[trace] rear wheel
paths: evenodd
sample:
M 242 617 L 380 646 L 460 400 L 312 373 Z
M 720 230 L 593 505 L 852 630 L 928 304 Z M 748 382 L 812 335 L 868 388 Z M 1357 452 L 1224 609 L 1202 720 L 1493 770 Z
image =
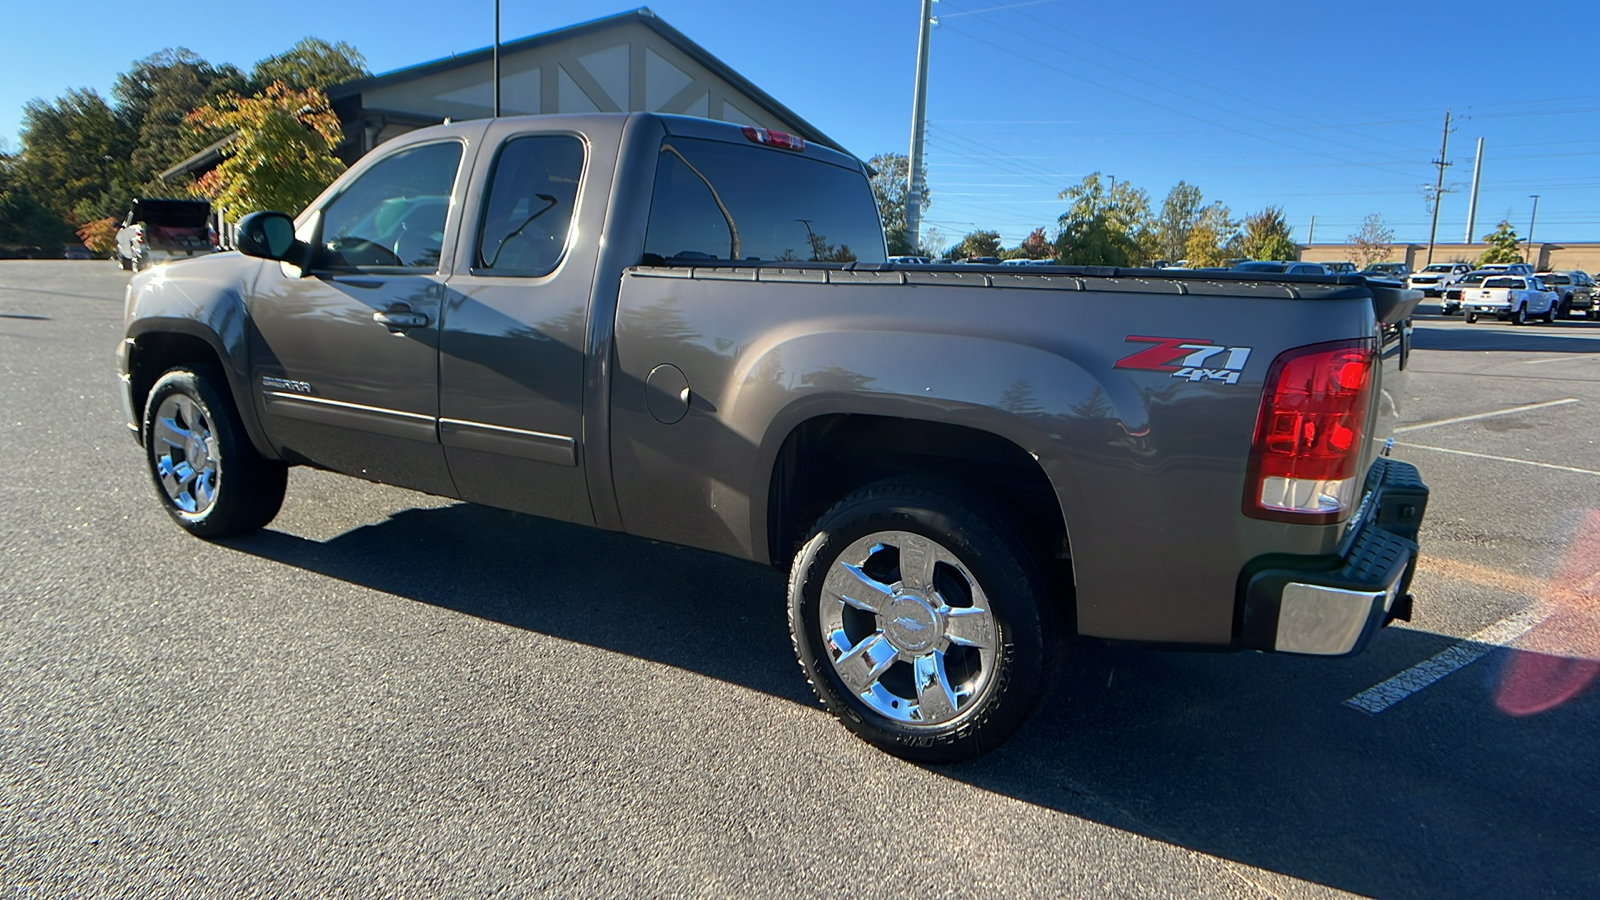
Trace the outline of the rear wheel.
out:
M 1509 317 L 1510 324 L 1514 326 L 1521 326 L 1525 324 L 1527 319 L 1525 303 L 1516 307 L 1511 313 Z
M 792 567 L 789 591 L 791 632 L 800 663 L 821 701 L 855 735 L 890 753 L 916 761 L 940 763 L 976 758 L 1000 745 L 1030 717 L 1048 690 L 1060 642 L 1046 578 L 1004 511 L 982 495 L 940 480 L 889 479 L 850 495 L 823 516 Z
M 153 386 L 146 404 L 143 425 L 145 450 L 151 476 L 166 512 L 181 526 L 198 537 L 213 539 L 248 533 L 264 526 L 277 514 L 285 494 L 287 465 L 260 457 L 249 440 L 220 373 L 212 367 L 198 366 L 168 370 Z
M 1478 319 L 1478 314 L 1474 312 L 1466 314 L 1466 320 L 1468 324 L 1475 324 Z

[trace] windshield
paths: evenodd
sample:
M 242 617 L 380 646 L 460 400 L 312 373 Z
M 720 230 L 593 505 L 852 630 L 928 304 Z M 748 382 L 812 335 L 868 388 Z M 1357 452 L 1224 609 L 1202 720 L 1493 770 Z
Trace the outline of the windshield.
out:
M 1453 267 L 1447 264 L 1433 264 L 1427 266 L 1422 270 L 1423 272 L 1444 273 L 1452 271 Z
M 1493 273 L 1476 272 L 1465 275 L 1459 282 L 1463 285 L 1474 285 L 1482 282 Z
M 1522 279 L 1510 278 L 1490 278 L 1484 284 L 1484 288 L 1504 288 L 1521 289 L 1525 287 L 1525 283 Z

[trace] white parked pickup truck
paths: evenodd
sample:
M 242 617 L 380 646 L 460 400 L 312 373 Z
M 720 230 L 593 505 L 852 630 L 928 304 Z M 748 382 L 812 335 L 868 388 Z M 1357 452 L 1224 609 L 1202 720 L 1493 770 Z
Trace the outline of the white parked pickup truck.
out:
M 1480 315 L 1493 315 L 1514 325 L 1522 325 L 1531 317 L 1540 317 L 1547 323 L 1553 322 L 1558 298 L 1555 292 L 1548 290 L 1537 278 L 1524 276 L 1498 276 L 1485 279 L 1481 287 L 1463 289 L 1462 300 L 1468 323 L 1475 323 Z

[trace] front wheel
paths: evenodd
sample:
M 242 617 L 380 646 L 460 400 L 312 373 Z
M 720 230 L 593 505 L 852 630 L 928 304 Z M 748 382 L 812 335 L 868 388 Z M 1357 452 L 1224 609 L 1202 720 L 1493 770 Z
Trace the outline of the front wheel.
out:
M 1552 303 L 1541 316 L 1541 321 L 1545 324 L 1553 324 L 1556 317 L 1556 304 Z
M 221 373 L 208 366 L 169 369 L 156 383 L 148 396 L 142 425 L 147 462 L 155 487 L 166 511 L 181 526 L 196 536 L 212 540 L 257 531 L 275 517 L 284 498 L 287 468 L 283 463 L 263 458 L 253 447 L 234 407 Z
M 921 762 L 942 763 L 973 759 L 997 747 L 1026 722 L 1048 691 L 1060 643 L 1047 580 L 1003 510 L 985 497 L 950 482 L 893 478 L 851 494 L 822 517 L 792 567 L 789 591 L 791 632 L 801 666 L 822 702 L 855 735 L 894 755 Z

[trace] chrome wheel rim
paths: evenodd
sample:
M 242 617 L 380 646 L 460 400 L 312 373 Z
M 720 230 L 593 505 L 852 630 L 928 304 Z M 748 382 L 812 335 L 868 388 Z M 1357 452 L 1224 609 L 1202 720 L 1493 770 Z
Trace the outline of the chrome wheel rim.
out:
M 994 686 L 997 662 L 998 628 L 988 599 L 977 580 L 951 551 L 928 537 L 898 530 L 873 533 L 850 544 L 832 563 L 822 586 L 820 618 L 827 660 L 845 688 L 878 714 L 908 727 L 935 727 L 947 724 L 974 708 Z
M 202 514 L 214 504 L 220 480 L 220 458 L 216 438 L 208 414 L 202 406 L 189 396 L 180 393 L 168 396 L 159 404 L 152 431 L 152 450 L 157 479 L 170 502 L 181 511 L 193 515 Z

